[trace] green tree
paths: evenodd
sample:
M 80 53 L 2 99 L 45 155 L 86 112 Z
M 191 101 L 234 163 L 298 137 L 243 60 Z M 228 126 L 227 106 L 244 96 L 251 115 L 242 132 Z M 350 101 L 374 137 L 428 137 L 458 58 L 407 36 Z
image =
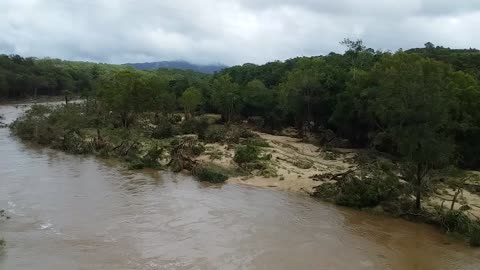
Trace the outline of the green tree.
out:
M 362 70 L 367 70 L 371 68 L 375 62 L 377 56 L 382 55 L 382 52 L 378 51 L 376 52 L 372 49 L 366 47 L 361 39 L 355 40 L 350 40 L 348 38 L 339 43 L 347 47 L 347 51 L 345 52 L 344 56 L 348 58 L 350 62 L 350 66 L 353 80 L 357 79 L 357 74 Z
M 372 136 L 378 130 L 378 125 L 373 113 L 373 104 L 379 92 L 376 86 L 375 78 L 371 76 L 370 72 L 360 71 L 357 75 L 356 79 L 347 83 L 345 91 L 342 91 L 337 94 L 337 102 L 329 122 L 334 128 L 338 135 L 349 140 L 354 145 L 360 147 L 366 147 L 370 144 Z
M 232 82 L 230 75 L 224 75 L 215 79 L 212 84 L 212 94 L 211 92 L 212 103 L 216 110 L 221 113 L 222 117 L 224 121 L 229 122 L 233 120 L 240 112 L 243 105 L 238 85 Z
M 243 114 L 247 116 L 254 116 L 267 115 L 269 111 L 271 111 L 275 105 L 275 98 L 274 91 L 266 87 L 260 80 L 256 79 L 248 82 L 246 86 L 242 88 L 241 93 L 245 105 Z
M 285 82 L 280 85 L 279 100 L 281 106 L 287 112 L 294 117 L 297 128 L 303 135 L 304 129 L 315 130 L 326 125 L 335 107 L 337 92 L 343 90 L 343 85 L 337 83 L 337 81 L 342 81 L 340 69 L 328 64 L 325 59 L 319 58 L 312 58 L 310 59 L 302 59 L 298 61 L 295 68 L 287 74 Z
M 371 74 L 377 87 L 378 95 L 374 105 L 374 112 L 379 121 L 382 130 L 378 134 L 389 138 L 395 146 L 398 154 L 402 159 L 402 164 L 403 175 L 411 185 L 415 200 L 415 209 L 421 209 L 421 200 L 423 195 L 429 188 L 428 174 L 433 169 L 442 168 L 450 163 L 454 150 L 453 140 L 447 131 L 451 118 L 449 114 L 451 110 L 449 78 L 451 71 L 448 66 L 439 62 L 404 53 L 398 53 L 392 56 L 387 56 L 374 67 Z
M 469 168 L 478 168 L 480 165 L 480 157 L 478 154 L 480 151 L 480 140 L 478 140 L 480 133 L 480 86 L 477 80 L 472 75 L 459 71 L 460 72 L 455 72 L 449 77 L 450 81 L 450 86 L 455 97 L 452 100 L 454 107 L 451 112 L 452 118 L 452 127 L 455 140 L 459 154 L 459 164 L 464 167 Z
M 122 71 L 114 72 L 112 74 L 108 74 L 102 81 L 101 86 L 100 100 L 103 102 L 107 109 L 115 113 L 120 117 L 121 123 L 124 128 L 128 128 L 134 119 L 134 115 L 136 112 L 140 112 L 146 109 L 144 105 L 151 99 L 147 93 L 149 89 L 146 85 L 145 79 L 140 72 L 126 70 Z
M 435 49 L 435 45 L 433 43 L 429 42 L 428 42 L 424 44 L 425 48 L 426 49 L 430 51 Z
M 354 80 L 356 78 L 357 70 L 360 65 L 359 60 L 361 53 L 365 51 L 367 49 L 364 45 L 362 40 L 351 40 L 347 38 L 342 41 L 339 43 L 347 47 L 347 52 L 344 54 L 347 55 L 351 60 L 351 66 L 353 77 Z
M 158 115 L 160 113 L 166 115 L 170 114 L 174 112 L 176 108 L 176 95 L 170 89 L 169 83 L 169 79 L 165 77 L 158 74 L 155 74 L 149 77 L 147 87 L 151 94 L 148 94 L 149 98 L 144 105 L 146 109 L 154 112 Z
M 195 111 L 200 105 L 202 102 L 202 95 L 200 91 L 196 88 L 195 87 L 191 87 L 187 89 L 183 92 L 183 93 L 179 100 L 179 101 L 185 112 L 185 117 L 188 119 L 192 117 Z
M 0 73 L 0 99 L 5 98 L 8 96 L 8 85 L 7 76 L 3 74 Z
M 64 90 L 63 92 L 65 103 L 65 105 L 68 105 L 69 102 L 73 96 L 73 92 L 70 90 Z

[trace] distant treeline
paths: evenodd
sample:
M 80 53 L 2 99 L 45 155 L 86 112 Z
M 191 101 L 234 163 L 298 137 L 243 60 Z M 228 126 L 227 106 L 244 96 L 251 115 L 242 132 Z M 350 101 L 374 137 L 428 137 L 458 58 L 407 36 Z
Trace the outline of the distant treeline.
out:
M 18 99 L 40 95 L 51 95 L 49 96 L 62 95 L 65 90 L 78 93 L 92 89 L 93 81 L 98 78 L 99 74 L 97 65 L 88 63 L 79 63 L 50 59 L 44 59 L 24 58 L 18 55 L 0 55 L 0 99 Z
M 346 139 L 355 147 L 372 147 L 410 161 L 416 168 L 419 180 L 425 171 L 448 164 L 459 164 L 464 167 L 475 168 L 480 167 L 480 70 L 480 52 L 474 49 L 456 50 L 425 44 L 425 48 L 413 49 L 394 53 L 379 51 L 365 47 L 362 41 L 347 40 L 341 42 L 347 47 L 344 54 L 331 53 L 325 56 L 296 58 L 281 62 L 272 62 L 264 65 L 246 64 L 225 69 L 213 75 L 200 74 L 195 72 L 170 70 L 138 71 L 124 66 L 106 65 L 45 59 L 23 58 L 19 56 L 0 56 L 0 98 L 19 98 L 36 95 L 58 95 L 76 93 L 96 102 L 98 108 L 116 114 L 126 129 L 135 119 L 135 115 L 147 111 L 167 115 L 182 108 L 189 116 L 205 112 L 220 113 L 225 122 L 244 120 L 249 120 L 264 129 L 272 130 L 295 125 L 301 137 L 308 132 L 319 134 L 328 130 L 340 137 Z
M 130 66 L 136 69 L 141 70 L 154 70 L 158 69 L 185 70 L 189 70 L 208 74 L 212 74 L 228 67 L 220 64 L 201 65 L 195 64 L 183 61 L 161 61 L 159 62 L 133 63 L 128 63 L 124 65 Z

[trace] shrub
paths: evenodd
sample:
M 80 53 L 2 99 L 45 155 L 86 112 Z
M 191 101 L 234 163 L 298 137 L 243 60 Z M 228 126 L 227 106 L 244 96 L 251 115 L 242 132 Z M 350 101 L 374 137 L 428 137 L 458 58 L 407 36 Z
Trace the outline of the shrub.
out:
M 229 143 L 239 143 L 241 138 L 253 138 L 256 136 L 255 133 L 254 133 L 249 130 L 242 127 L 232 126 L 229 130 L 227 134 L 226 141 Z
M 227 129 L 225 126 L 221 125 L 212 125 L 207 128 L 205 133 L 202 139 L 203 139 L 207 142 L 212 143 L 218 142 L 222 142 L 226 140 L 227 133 Z
M 262 175 L 262 172 L 268 169 L 269 168 L 269 164 L 266 163 L 259 160 L 256 160 L 254 161 L 243 163 L 240 165 L 243 170 L 245 170 L 245 172 L 250 172 L 256 170 L 258 170 L 260 175 Z
M 203 119 L 208 122 L 207 123 L 211 125 L 216 123 L 220 123 L 221 121 L 221 115 L 211 114 L 204 114 L 199 117 Z
M 153 146 L 147 150 L 147 153 L 142 157 L 141 162 L 142 163 L 146 166 L 151 168 L 155 168 L 159 167 L 159 164 L 158 159 L 163 155 L 164 149 L 161 147 L 157 145 L 155 145 Z
M 133 160 L 129 162 L 128 167 L 129 170 L 140 170 L 144 168 L 145 166 L 145 165 L 141 160 L 137 159 L 135 160 Z
M 469 232 L 471 220 L 469 218 L 465 213 L 459 210 L 447 210 L 441 209 L 438 213 L 441 227 L 447 232 L 452 233 L 466 234 Z
M 259 148 L 252 145 L 239 145 L 235 150 L 235 154 L 233 160 L 237 163 L 241 165 L 241 164 L 250 163 L 256 161 L 260 159 L 260 150 Z
M 49 137 L 43 141 L 50 142 L 53 137 L 53 133 L 48 131 L 48 126 L 47 119 L 52 110 L 49 107 L 41 105 L 33 105 L 24 115 L 16 119 L 10 126 L 13 133 L 23 139 L 30 140 L 34 140 L 37 142 L 39 142 L 38 138 L 44 135 Z
M 339 192 L 335 198 L 335 202 L 340 205 L 360 208 L 367 207 L 374 207 L 385 201 L 395 199 L 399 197 L 400 184 L 398 179 L 389 176 L 383 177 L 375 176 L 371 178 L 364 177 L 360 178 L 350 175 L 343 180 L 338 182 Z
M 467 237 L 470 245 L 476 247 L 480 247 L 480 223 L 469 218 L 465 212 L 460 210 L 446 210 L 442 208 L 437 208 L 437 218 L 439 223 L 443 230 L 449 233 L 456 233 L 460 235 Z
M 185 136 L 180 136 L 171 141 L 170 146 L 170 155 L 171 159 L 170 163 L 170 167 L 173 171 L 190 170 L 194 169 L 196 163 L 194 158 L 203 152 L 205 148 L 202 143 L 199 142 L 196 135 L 183 135 Z
M 469 235 L 470 239 L 469 240 L 469 244 L 474 247 L 480 247 L 480 223 L 479 225 L 478 222 L 472 226 L 471 227 Z
M 251 116 L 253 117 L 248 117 L 247 120 L 248 123 L 256 127 L 257 128 L 263 128 L 265 125 L 265 119 L 263 117 L 259 116 Z
M 278 177 L 278 173 L 276 168 L 267 164 L 260 172 L 260 175 L 264 177 L 271 178 Z M 284 180 L 283 178 L 282 180 Z
M 198 156 L 204 152 L 205 150 L 205 146 L 203 144 L 199 143 L 192 145 L 192 152 L 194 156 Z
M 202 139 L 205 135 L 206 130 L 208 129 L 209 125 L 207 120 L 203 118 L 194 118 L 186 120 L 180 124 L 180 132 L 183 134 L 197 134 Z
M 30 140 L 40 144 L 50 145 L 55 148 L 59 148 L 65 150 L 76 153 L 83 153 L 92 151 L 86 148 L 80 130 L 87 127 L 93 121 L 91 116 L 85 115 L 83 105 L 71 104 L 68 106 L 49 107 L 41 105 L 33 105 L 23 116 L 19 118 L 10 126 L 13 133 L 23 139 Z
M 194 175 L 197 176 L 200 181 L 206 181 L 212 183 L 222 183 L 226 181 L 229 177 L 225 170 L 216 166 L 210 165 L 200 165 L 196 167 L 194 171 Z
M 324 183 L 320 185 L 316 187 L 315 186 L 314 196 L 322 199 L 328 201 L 334 201 L 334 200 L 338 193 L 338 185 L 335 183 Z
M 93 148 L 90 143 L 86 143 L 85 139 L 83 138 L 79 132 L 69 132 L 63 135 L 63 139 L 60 143 L 60 141 L 56 144 L 50 144 L 54 147 L 56 147 L 70 153 L 77 154 L 87 154 L 92 153 L 94 149 Z
M 156 122 L 157 122 L 157 126 L 152 130 L 151 137 L 157 139 L 162 139 L 172 137 L 174 134 L 174 129 L 172 124 L 167 118 L 163 117 L 159 117 Z
M 172 124 L 176 124 L 181 122 L 182 120 L 182 116 L 181 116 L 177 114 L 173 114 L 168 117 L 168 121 Z

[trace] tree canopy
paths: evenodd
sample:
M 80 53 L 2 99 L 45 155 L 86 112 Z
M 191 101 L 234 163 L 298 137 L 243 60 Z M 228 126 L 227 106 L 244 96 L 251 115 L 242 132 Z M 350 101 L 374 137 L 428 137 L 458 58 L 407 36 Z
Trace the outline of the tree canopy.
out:
M 179 101 L 185 112 L 187 117 L 191 117 L 192 115 L 201 103 L 202 101 L 202 95 L 200 91 L 197 88 L 193 87 L 188 87 L 183 93 L 179 100 Z

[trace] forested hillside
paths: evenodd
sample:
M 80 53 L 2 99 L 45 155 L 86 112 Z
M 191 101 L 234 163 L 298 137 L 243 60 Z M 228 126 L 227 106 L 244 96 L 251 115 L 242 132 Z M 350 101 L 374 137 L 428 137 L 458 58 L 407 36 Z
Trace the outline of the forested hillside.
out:
M 209 112 L 221 114 L 225 122 L 247 120 L 266 130 L 280 129 L 290 126 L 296 127 L 300 136 L 310 133 L 323 134 L 327 131 L 349 142 L 345 145 L 353 147 L 370 147 L 403 158 L 417 159 L 417 169 L 422 170 L 455 163 L 468 168 L 480 167 L 480 106 L 479 66 L 480 54 L 477 50 L 453 50 L 426 44 L 425 48 L 393 53 L 378 51 L 365 47 L 361 41 L 345 40 L 346 52 L 342 54 L 332 53 L 326 56 L 304 57 L 268 63 L 264 65 L 246 64 L 225 69 L 214 75 L 175 70 L 137 71 L 124 66 L 104 65 L 45 59 L 40 60 L 15 56 L 2 56 L 0 64 L 0 96 L 4 98 L 18 98 L 36 95 L 58 95 L 73 92 L 98 101 L 108 110 L 116 113 L 123 125 L 127 126 L 135 120 L 135 115 L 145 111 L 153 111 L 167 115 L 179 109 L 191 114 Z
M 194 64 L 184 61 L 161 61 L 157 62 L 137 63 L 128 63 L 124 65 L 130 66 L 136 69 L 141 70 L 169 69 L 172 70 L 188 70 L 208 74 L 212 74 L 226 68 L 226 66 L 220 64 L 200 65 Z

